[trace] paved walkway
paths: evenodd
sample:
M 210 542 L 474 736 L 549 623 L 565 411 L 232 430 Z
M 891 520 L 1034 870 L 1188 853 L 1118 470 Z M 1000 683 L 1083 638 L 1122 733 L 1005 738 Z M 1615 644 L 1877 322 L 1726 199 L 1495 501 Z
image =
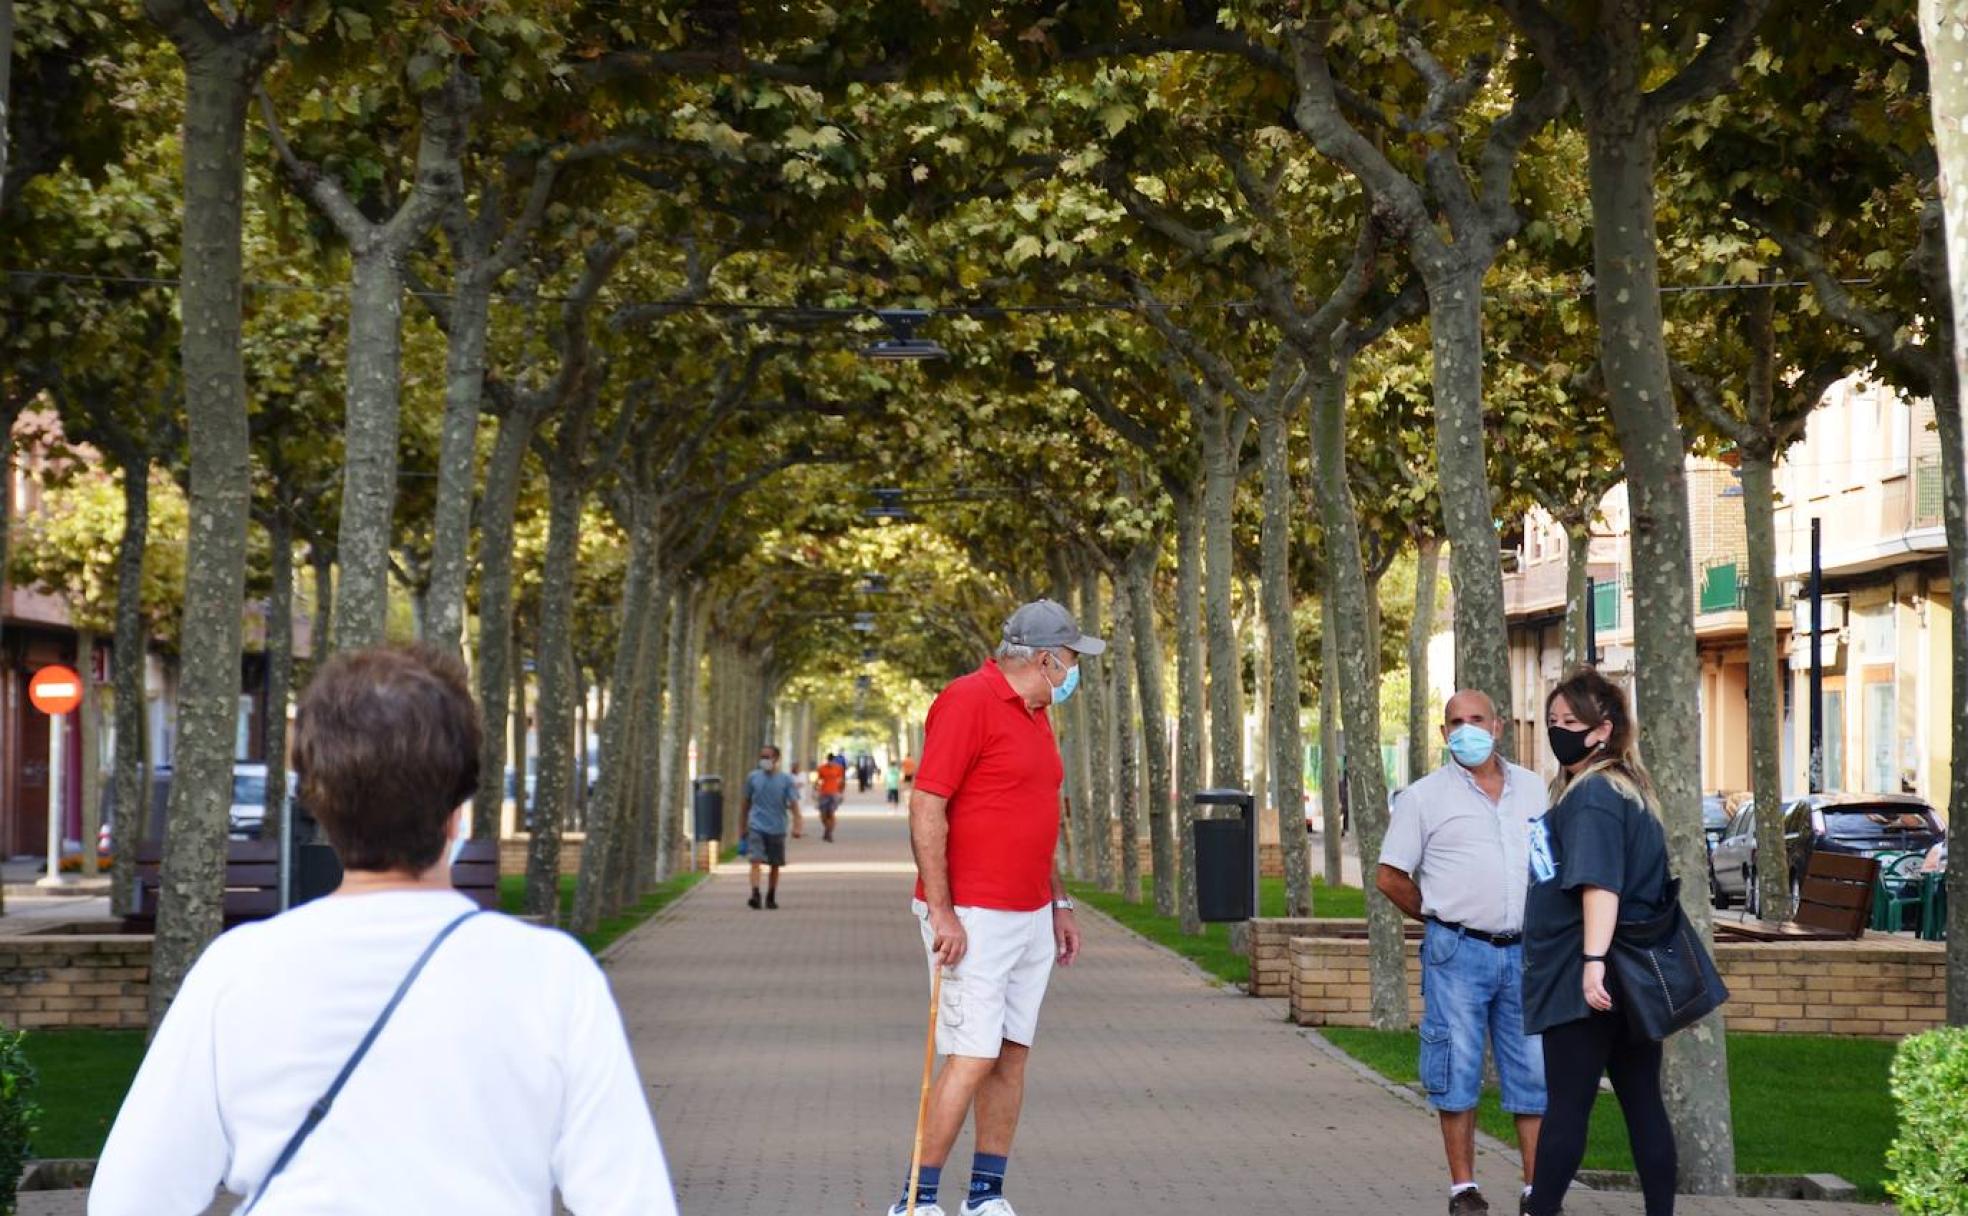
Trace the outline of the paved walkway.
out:
M 693 1216 L 838 1215 L 884 1211 L 907 1167 L 928 1001 L 919 937 L 906 909 L 912 879 L 903 820 L 854 797 L 835 844 L 793 840 L 778 912 L 748 910 L 743 870 L 721 872 L 614 953 L 608 964 L 656 1109 L 685 1212 Z M 1029 1216 L 1188 1216 L 1211 1212 L 1437 1213 L 1447 1202 L 1435 1119 L 1367 1078 L 1283 1020 L 1283 1005 L 1214 986 L 1184 963 L 1096 914 L 1082 914 L 1087 940 L 1083 961 L 1056 977 L 1032 1063 L 1026 1115 L 1012 1159 L 1008 1193 Z M 1681 1210 L 1698 1215 L 1878 1213 L 1877 1207 L 1793 1202 L 1688 1200 Z M 1577 1216 L 1639 1212 L 1637 1195 L 1576 1195 L 1567 1206 Z M 1479 1173 L 1492 1196 L 1514 1197 L 1514 1161 L 1485 1150 Z M 952 1156 L 953 1176 L 968 1178 L 968 1134 Z
M 833 845 L 810 835 L 792 842 L 778 912 L 747 909 L 745 869 L 729 866 L 614 949 L 607 961 L 688 1216 L 848 1216 L 885 1211 L 907 1167 L 927 1009 L 925 966 L 907 904 L 913 875 L 903 817 L 880 808 L 877 797 L 851 797 Z M 1033 1059 L 1025 1120 L 1012 1159 L 1009 1194 L 1027 1216 L 1199 1216 L 1215 1212 L 1436 1214 L 1446 1206 L 1436 1121 L 1284 1020 L 1284 1006 L 1213 985 L 1188 965 L 1094 913 L 1082 913 L 1087 942 L 1081 963 L 1057 975 Z M 1879 1216 L 1881 1208 L 1804 1202 L 1685 1200 L 1680 1210 L 1692 1216 Z M 1516 1168 L 1510 1154 L 1484 1148 L 1478 1170 L 1500 1213 L 1512 1209 Z M 1572 1216 L 1638 1214 L 1638 1196 L 1573 1194 Z M 22 1216 L 79 1213 L 78 1197 L 25 1199 Z M 966 1133 L 951 1160 L 954 1180 L 966 1180 L 971 1147 Z

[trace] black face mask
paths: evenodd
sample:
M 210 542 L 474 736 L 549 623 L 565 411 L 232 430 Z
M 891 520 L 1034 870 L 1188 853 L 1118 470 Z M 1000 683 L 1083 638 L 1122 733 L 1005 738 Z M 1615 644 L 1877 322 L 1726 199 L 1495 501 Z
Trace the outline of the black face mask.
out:
M 1594 753 L 1599 747 L 1587 743 L 1586 738 L 1591 729 L 1568 730 L 1555 726 L 1547 726 L 1548 738 L 1554 757 L 1562 766 L 1568 767 L 1579 763 Z

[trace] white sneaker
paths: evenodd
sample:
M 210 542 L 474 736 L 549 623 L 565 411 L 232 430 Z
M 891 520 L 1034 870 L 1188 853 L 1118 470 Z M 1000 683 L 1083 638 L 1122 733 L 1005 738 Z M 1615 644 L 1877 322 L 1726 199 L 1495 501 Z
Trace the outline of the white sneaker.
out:
M 960 1216 L 1016 1216 L 1015 1211 L 1004 1197 L 993 1197 L 976 1206 L 966 1201 L 960 1209 Z
M 913 1211 L 912 1216 L 946 1216 L 945 1211 L 938 1204 L 930 1203 L 918 1203 Z M 898 1202 L 885 1211 L 888 1216 L 905 1216 L 904 1209 L 902 1203 Z

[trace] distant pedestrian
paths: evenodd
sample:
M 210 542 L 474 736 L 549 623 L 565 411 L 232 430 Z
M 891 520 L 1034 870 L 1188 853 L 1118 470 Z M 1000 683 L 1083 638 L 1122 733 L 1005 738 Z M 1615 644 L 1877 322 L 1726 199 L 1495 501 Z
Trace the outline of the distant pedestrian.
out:
M 802 837 L 803 828 L 796 784 L 787 774 L 777 771 L 781 750 L 767 743 L 759 752 L 757 768 L 746 777 L 741 810 L 747 825 L 751 888 L 748 905 L 752 908 L 778 909 L 776 896 L 782 867 L 786 864 L 786 839 L 789 823 L 792 837 Z M 761 869 L 770 869 L 763 902 L 760 887 Z
M 975 1101 L 976 1155 L 962 1216 L 1016 1216 L 1003 1193 L 1007 1161 L 1022 1106 L 1026 1066 L 1052 966 L 1072 964 L 1081 944 L 1072 903 L 1053 867 L 1063 769 L 1047 710 L 1071 696 L 1079 681 L 1079 657 L 1103 652 L 1105 642 L 1082 634 L 1068 610 L 1048 600 L 1022 605 L 1005 624 L 995 658 L 945 687 L 928 712 L 923 757 L 910 802 L 911 838 L 919 873 L 914 907 L 931 970 L 946 969 L 935 1033 L 937 1051 L 947 1057 L 929 1095 L 914 1216 L 944 1216 L 936 1197 L 948 1155 Z M 908 1201 L 906 1188 L 889 1215 L 902 1214 Z
M 566 935 L 479 910 L 451 886 L 449 861 L 468 826 L 464 816 L 479 782 L 480 723 L 460 660 L 431 650 L 373 649 L 340 653 L 321 668 L 298 703 L 293 749 L 299 795 L 326 832 L 345 868 L 338 891 L 267 921 L 235 928 L 213 941 L 185 979 L 145 1058 L 106 1142 L 88 1200 L 91 1216 L 187 1216 L 207 1210 L 217 1187 L 250 1198 L 258 1216 L 305 1212 L 535 1215 L 549 1210 L 555 1191 L 581 1216 L 673 1216 L 678 1211 L 643 1086 L 606 979 L 587 951 Z
M 1624 692 L 1595 670 L 1582 669 L 1557 686 L 1546 701 L 1547 735 L 1561 771 L 1552 788 L 1553 808 L 1532 826 L 1523 987 L 1526 1029 L 1542 1035 L 1549 1103 L 1536 1161 L 1534 1188 L 1524 1210 L 1534 1216 L 1555 1216 L 1585 1154 L 1588 1125 L 1602 1076 L 1610 1074 L 1625 1120 L 1648 1216 L 1672 1216 L 1678 1156 L 1661 1089 L 1662 1044 L 1631 1030 L 1607 986 L 1607 957 L 1619 922 L 1649 920 L 1668 911 L 1669 858 L 1653 785 L 1640 760 L 1633 721 Z
M 859 792 L 865 793 L 869 790 L 875 771 L 875 765 L 871 755 L 865 752 L 857 759 L 856 770 Z
M 892 763 L 884 769 L 884 776 L 886 791 L 886 801 L 891 806 L 899 806 L 900 802 L 901 772 L 896 764 Z
M 1396 801 L 1380 855 L 1376 886 L 1407 915 L 1424 923 L 1419 1076 L 1439 1118 L 1450 1171 L 1449 1216 L 1471 1216 L 1491 1210 L 1475 1179 L 1476 1109 L 1482 1088 L 1486 1048 L 1495 1060 L 1503 1109 L 1515 1117 L 1528 1196 L 1546 1098 L 1542 1045 L 1524 1032 L 1521 980 L 1524 908 L 1527 890 L 1529 824 L 1547 810 L 1546 794 L 1536 774 L 1497 757 L 1494 738 L 1501 727 L 1491 698 L 1477 689 L 1454 694 L 1445 707 L 1442 734 L 1454 761 L 1410 785 Z
M 823 841 L 833 842 L 837 813 L 844 793 L 846 777 L 845 768 L 832 756 L 816 773 L 816 803 L 823 828 Z

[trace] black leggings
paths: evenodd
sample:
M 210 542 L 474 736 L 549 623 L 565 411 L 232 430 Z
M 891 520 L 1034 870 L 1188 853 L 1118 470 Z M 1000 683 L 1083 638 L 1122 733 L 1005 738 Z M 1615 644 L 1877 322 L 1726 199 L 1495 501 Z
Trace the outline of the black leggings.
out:
M 1646 1216 L 1673 1216 L 1677 1165 L 1676 1147 L 1661 1091 L 1662 1048 L 1659 1043 L 1630 1035 L 1622 1015 L 1597 1013 L 1547 1030 L 1542 1035 L 1548 1100 L 1535 1159 L 1534 1188 L 1526 1210 L 1539 1216 L 1557 1214 L 1584 1156 L 1589 1120 L 1602 1074 L 1609 1074 L 1627 1124 L 1631 1146 L 1645 1198 Z

